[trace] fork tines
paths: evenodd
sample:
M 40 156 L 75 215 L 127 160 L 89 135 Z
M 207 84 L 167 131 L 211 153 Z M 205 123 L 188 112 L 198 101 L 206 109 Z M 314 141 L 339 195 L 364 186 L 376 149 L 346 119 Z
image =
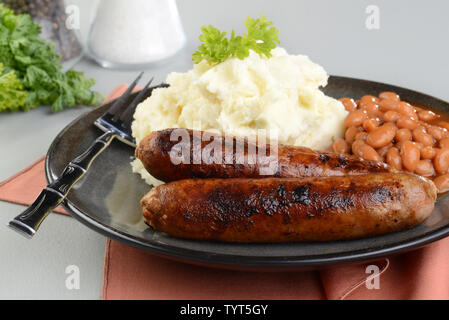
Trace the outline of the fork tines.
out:
M 135 87 L 142 76 L 144 72 L 141 72 L 138 76 L 130 85 L 127 89 L 114 103 L 106 112 L 105 114 L 109 114 L 113 116 L 113 120 L 115 118 L 119 116 L 123 110 L 127 107 L 128 103 L 126 103 Z
M 150 88 L 153 78 L 149 81 L 141 91 L 132 99 L 132 93 L 143 74 L 142 71 L 138 76 L 122 95 L 114 101 L 107 111 L 99 118 L 95 121 L 95 125 L 104 131 L 111 131 L 124 142 L 134 147 L 135 147 L 135 141 L 132 136 L 131 127 L 131 120 L 132 122 L 134 112 L 138 104 L 148 96 L 153 88 Z
M 122 113 L 119 119 L 121 120 L 123 124 L 121 125 L 125 126 L 129 126 L 131 123 L 132 118 L 135 110 L 138 104 L 146 97 L 149 87 L 155 78 L 153 76 L 145 86 L 138 94 L 129 105 Z

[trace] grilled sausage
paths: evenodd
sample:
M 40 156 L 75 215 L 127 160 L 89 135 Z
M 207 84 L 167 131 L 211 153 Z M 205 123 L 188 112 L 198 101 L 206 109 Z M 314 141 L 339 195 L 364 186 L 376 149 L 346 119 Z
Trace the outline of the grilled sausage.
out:
M 234 137 L 220 137 L 219 146 L 220 152 L 216 154 L 210 153 L 215 162 L 205 157 L 206 149 L 211 142 L 200 138 L 204 132 L 181 129 L 188 134 L 188 139 L 179 140 L 176 134 L 171 138 L 175 129 L 167 129 L 160 131 L 155 131 L 141 141 L 136 150 L 136 157 L 140 159 L 148 172 L 156 178 L 165 182 L 191 178 L 238 178 L 295 177 L 330 176 L 357 175 L 369 173 L 396 172 L 396 170 L 381 162 L 368 161 L 358 158 L 331 153 L 325 153 L 314 151 L 308 148 L 283 145 L 279 145 L 276 154 L 269 144 L 264 144 L 266 150 L 261 150 L 256 143 Z M 174 154 L 185 152 L 181 158 L 188 161 L 174 163 L 170 153 L 177 150 Z M 239 156 L 238 150 L 243 150 L 244 160 Z M 258 154 L 265 154 L 265 158 L 254 158 Z M 249 150 L 256 151 L 251 153 Z
M 377 235 L 410 228 L 420 223 L 431 214 L 437 195 L 436 187 L 430 180 L 409 173 L 381 173 L 353 176 L 296 178 L 234 179 L 190 179 L 171 182 L 154 188 L 142 199 L 143 215 L 147 224 L 174 237 L 231 242 L 275 242 L 298 241 L 320 241 L 350 239 Z

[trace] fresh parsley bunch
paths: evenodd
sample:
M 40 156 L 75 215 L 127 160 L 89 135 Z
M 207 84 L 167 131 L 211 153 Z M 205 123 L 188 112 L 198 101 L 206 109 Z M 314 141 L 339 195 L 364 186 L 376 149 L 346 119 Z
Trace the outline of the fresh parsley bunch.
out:
M 90 105 L 95 105 L 102 101 L 102 96 L 98 93 L 91 91 L 91 88 L 96 80 L 84 77 L 83 73 L 72 70 L 63 73 L 61 62 L 54 43 L 48 42 L 39 36 L 41 29 L 39 25 L 33 22 L 28 14 L 15 15 L 13 11 L 0 4 L 0 111 L 15 111 L 19 110 L 26 111 L 39 105 L 50 105 L 53 112 L 79 104 Z
M 275 48 L 280 42 L 278 36 L 279 31 L 274 27 L 270 27 L 273 23 L 266 20 L 265 16 L 261 15 L 258 19 L 247 18 L 245 24 L 247 28 L 247 33 L 242 36 L 236 36 L 233 30 L 230 38 L 226 38 L 226 32 L 222 32 L 210 25 L 201 27 L 202 33 L 199 38 L 203 43 L 199 46 L 197 51 L 193 54 L 192 59 L 195 64 L 205 60 L 212 64 L 217 64 L 222 62 L 231 57 L 236 57 L 240 59 L 247 58 L 251 49 L 262 56 L 271 57 L 271 50 Z
M 0 112 L 7 111 L 16 111 L 26 104 L 27 93 L 24 89 L 20 81 L 18 80 L 14 71 L 5 72 L 4 69 L 3 64 L 0 63 Z

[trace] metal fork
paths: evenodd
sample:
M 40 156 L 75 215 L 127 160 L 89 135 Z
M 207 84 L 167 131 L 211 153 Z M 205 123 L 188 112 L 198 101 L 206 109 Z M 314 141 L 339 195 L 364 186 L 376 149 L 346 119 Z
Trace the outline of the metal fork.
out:
M 93 123 L 105 133 L 95 140 L 86 151 L 74 159 L 67 165 L 58 179 L 44 188 L 35 201 L 26 210 L 9 222 L 9 227 L 31 239 L 47 215 L 63 201 L 74 184 L 83 177 L 96 157 L 108 147 L 114 138 L 116 138 L 132 147 L 135 147 L 135 141 L 131 134 L 131 123 L 134 111 L 137 106 L 155 87 L 149 87 L 153 79 L 151 79 L 132 101 L 129 101 L 133 90 L 143 74 L 143 71 L 139 75 L 128 88 L 122 96 L 115 100 L 111 107 L 99 118 Z

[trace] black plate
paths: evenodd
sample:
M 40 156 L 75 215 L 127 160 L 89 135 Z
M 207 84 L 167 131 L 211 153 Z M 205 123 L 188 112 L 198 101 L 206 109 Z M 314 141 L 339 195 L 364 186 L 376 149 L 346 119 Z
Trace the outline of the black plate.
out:
M 230 268 L 247 269 L 290 269 L 309 268 L 352 261 L 371 260 L 384 256 L 413 249 L 439 239 L 449 234 L 449 199 L 447 195 L 438 199 L 434 212 L 424 223 L 412 229 L 380 236 L 355 240 L 322 242 L 268 244 L 234 244 L 177 239 L 147 227 L 141 217 L 140 199 L 150 189 L 137 174 L 133 174 L 129 163 L 133 154 L 133 149 L 115 140 L 105 152 L 98 157 L 86 175 L 72 190 L 63 204 L 64 208 L 74 217 L 91 228 L 115 240 L 162 255 L 179 260 L 199 264 Z M 101 133 L 92 123 L 110 104 L 106 104 L 80 117 L 67 126 L 55 139 L 48 152 L 46 160 L 46 175 L 49 182 L 54 181 L 69 161 L 83 151 Z M 449 113 L 449 104 L 435 98 L 413 91 L 381 83 L 342 77 L 331 76 L 327 87 L 323 91 L 327 94 L 336 98 L 345 97 L 359 98 L 366 94 L 376 95 L 383 91 L 395 91 L 406 101 L 427 106 Z

